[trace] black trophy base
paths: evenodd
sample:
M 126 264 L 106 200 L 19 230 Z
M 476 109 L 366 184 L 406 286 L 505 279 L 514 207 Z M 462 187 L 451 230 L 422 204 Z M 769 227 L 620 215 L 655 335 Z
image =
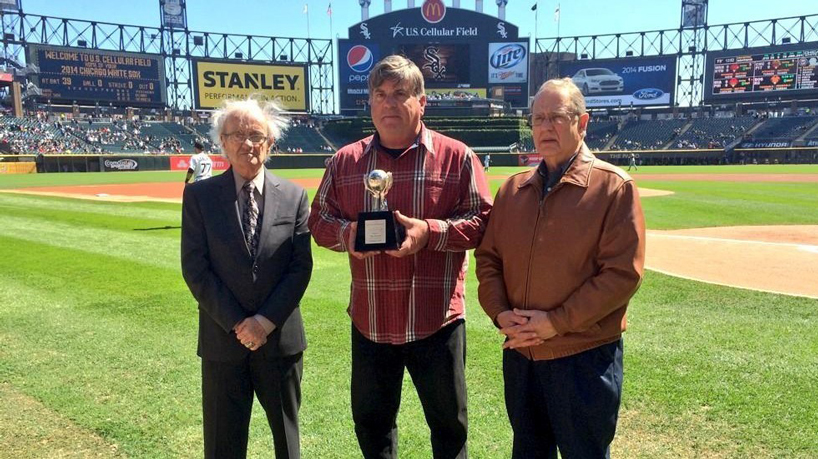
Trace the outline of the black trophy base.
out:
M 395 221 L 393 211 L 376 211 L 374 212 L 365 212 L 359 213 L 356 233 L 355 246 L 355 251 L 359 252 L 363 252 L 387 250 L 397 250 L 401 245 L 405 238 L 405 227 Z

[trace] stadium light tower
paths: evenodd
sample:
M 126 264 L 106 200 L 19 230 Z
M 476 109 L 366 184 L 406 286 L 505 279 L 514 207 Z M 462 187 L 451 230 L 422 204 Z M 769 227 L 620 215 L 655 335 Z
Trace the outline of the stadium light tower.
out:
M 482 13 L 483 11 L 483 0 L 475 0 L 475 11 L 478 12 Z
M 392 10 L 392 4 L 391 0 L 384 0 L 384 13 L 390 13 Z
M 361 7 L 361 21 L 365 21 L 369 18 L 369 14 L 368 10 L 371 3 L 371 0 L 359 0 L 359 4 Z
M 508 2 L 508 0 L 496 0 L 496 3 L 498 7 L 498 18 L 501 20 L 505 20 L 505 14 L 506 6 Z

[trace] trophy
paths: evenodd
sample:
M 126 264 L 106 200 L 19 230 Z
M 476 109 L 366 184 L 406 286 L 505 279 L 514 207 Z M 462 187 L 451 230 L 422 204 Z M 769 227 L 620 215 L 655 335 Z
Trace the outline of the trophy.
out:
M 405 228 L 400 224 L 396 222 L 393 212 L 389 211 L 386 200 L 386 196 L 392 186 L 393 182 L 391 173 L 375 169 L 364 177 L 364 186 L 371 195 L 371 211 L 359 213 L 355 243 L 355 250 L 359 252 L 382 250 L 395 250 L 399 248 L 405 237 Z

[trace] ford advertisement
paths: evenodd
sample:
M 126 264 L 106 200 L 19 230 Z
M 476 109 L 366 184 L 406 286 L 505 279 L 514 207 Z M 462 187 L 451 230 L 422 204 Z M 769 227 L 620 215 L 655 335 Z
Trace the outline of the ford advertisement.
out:
M 671 105 L 673 101 L 676 73 L 676 56 L 655 56 L 654 57 L 564 62 L 560 63 L 560 76 L 571 78 L 585 96 L 586 108 L 597 108 L 664 105 Z

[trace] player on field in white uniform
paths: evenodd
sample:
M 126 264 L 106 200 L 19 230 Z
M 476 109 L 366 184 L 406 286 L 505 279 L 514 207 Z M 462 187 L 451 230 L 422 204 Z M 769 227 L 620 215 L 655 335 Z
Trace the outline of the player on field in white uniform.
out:
M 190 180 L 192 176 L 196 182 L 210 178 L 212 174 L 212 161 L 209 156 L 203 152 L 204 148 L 203 144 L 198 141 L 194 141 L 194 148 L 197 153 L 190 158 L 190 165 L 185 180 L 186 185 Z

